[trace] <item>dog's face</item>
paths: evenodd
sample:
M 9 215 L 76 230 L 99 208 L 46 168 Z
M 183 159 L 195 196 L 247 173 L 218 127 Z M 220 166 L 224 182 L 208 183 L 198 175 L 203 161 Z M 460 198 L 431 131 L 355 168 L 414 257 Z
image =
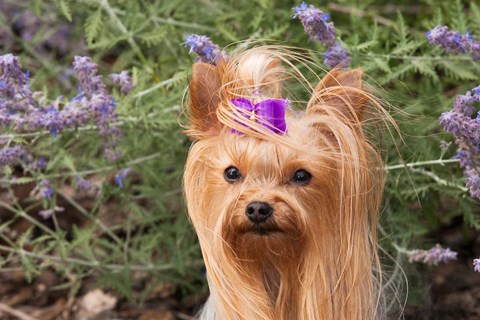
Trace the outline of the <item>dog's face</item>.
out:
M 320 138 L 316 128 L 309 127 L 305 114 L 288 118 L 289 138 L 299 148 L 295 148 L 226 131 L 222 133 L 200 141 L 192 147 L 191 154 L 196 154 L 197 173 L 201 173 L 201 188 L 196 190 L 202 208 L 191 213 L 198 216 L 192 218 L 198 230 L 206 235 L 213 242 L 215 237 L 223 239 L 238 255 L 248 257 L 257 256 L 273 258 L 296 256 L 305 244 L 305 239 L 315 236 L 319 238 L 331 236 L 332 224 L 336 218 L 332 204 L 339 187 L 334 164 L 329 156 L 332 148 Z

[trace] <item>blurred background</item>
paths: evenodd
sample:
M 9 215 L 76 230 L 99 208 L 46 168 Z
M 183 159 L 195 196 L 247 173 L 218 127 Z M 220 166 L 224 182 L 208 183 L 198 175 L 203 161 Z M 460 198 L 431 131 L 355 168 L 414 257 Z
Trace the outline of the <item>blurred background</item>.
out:
M 204 34 L 226 52 L 253 44 L 279 44 L 307 49 L 306 56 L 323 66 L 326 46 L 305 34 L 301 21 L 292 17 L 300 1 L 248 0 L 149 1 L 103 0 L 0 0 L 0 98 L 0 304 L 0 319 L 191 319 L 208 295 L 202 258 L 193 228 L 188 222 L 181 187 L 183 166 L 190 142 L 182 133 L 182 102 L 195 56 L 185 44 L 185 34 Z M 335 2 L 319 1 L 308 3 L 329 14 L 338 40 L 351 58 L 350 67 L 362 67 L 375 94 L 388 102 L 402 134 L 394 133 L 382 147 L 386 158 L 387 185 L 381 219 L 381 239 L 385 268 L 399 297 L 392 300 L 395 310 L 403 310 L 405 319 L 480 319 L 480 274 L 473 270 L 473 259 L 480 257 L 480 221 L 478 200 L 471 197 L 472 185 L 466 186 L 454 138 L 439 125 L 440 114 L 452 109 L 455 98 L 480 85 L 480 65 L 467 52 L 455 54 L 429 43 L 425 33 L 439 25 L 480 38 L 480 5 L 470 1 L 417 1 L 341 0 Z M 436 265 L 408 261 L 417 250 L 429 250 L 437 244 L 457 252 L 457 260 Z

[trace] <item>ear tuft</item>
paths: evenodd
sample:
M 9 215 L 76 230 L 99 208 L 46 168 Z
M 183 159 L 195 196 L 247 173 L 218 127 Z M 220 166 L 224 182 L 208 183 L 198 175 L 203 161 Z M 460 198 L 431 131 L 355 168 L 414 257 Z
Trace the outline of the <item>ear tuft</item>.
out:
M 321 112 L 326 106 L 336 108 L 349 119 L 361 121 L 363 117 L 363 113 L 368 97 L 363 90 L 363 85 L 362 76 L 363 72 L 361 68 L 346 71 L 336 68 L 327 73 L 314 90 L 313 95 L 307 106 L 307 114 Z
M 220 67 L 201 62 L 193 63 L 192 72 L 192 78 L 189 85 L 189 113 L 188 117 L 190 124 L 186 132 L 188 136 L 194 139 L 199 139 L 216 133 L 219 129 L 219 123 L 216 114 L 216 110 L 221 100 L 220 94 L 221 84 L 221 80 Z

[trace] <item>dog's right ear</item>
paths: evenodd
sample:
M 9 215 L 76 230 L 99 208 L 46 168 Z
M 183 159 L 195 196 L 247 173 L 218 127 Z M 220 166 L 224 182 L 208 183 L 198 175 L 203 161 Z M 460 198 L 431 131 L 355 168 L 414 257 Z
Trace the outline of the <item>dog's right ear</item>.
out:
M 198 140 L 217 134 L 220 129 L 220 124 L 217 118 L 216 113 L 217 107 L 221 100 L 220 91 L 222 85 L 220 67 L 201 62 L 193 63 L 192 74 L 192 78 L 189 85 L 189 110 L 188 119 L 190 124 L 188 128 L 185 132 L 191 139 Z

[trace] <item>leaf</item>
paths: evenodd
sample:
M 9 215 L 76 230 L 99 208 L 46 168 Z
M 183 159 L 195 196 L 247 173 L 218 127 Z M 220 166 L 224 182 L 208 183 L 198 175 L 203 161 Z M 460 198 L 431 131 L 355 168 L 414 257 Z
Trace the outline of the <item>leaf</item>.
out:
M 463 34 L 465 33 L 468 27 L 467 26 L 467 18 L 464 12 L 463 4 L 462 4 L 461 0 L 456 0 L 451 2 L 450 10 L 453 14 L 452 19 L 452 29 L 459 32 Z
M 396 30 L 397 35 L 400 43 L 404 43 L 407 42 L 408 38 L 408 31 L 403 18 L 403 15 L 402 15 L 399 10 L 397 13 L 397 20 L 395 25 L 394 26 Z
M 378 68 L 383 71 L 387 73 L 391 73 L 391 70 L 387 61 L 384 60 L 377 57 L 378 58 L 374 58 L 373 61 Z
M 58 6 L 61 12 L 67 19 L 67 20 L 71 22 L 72 21 L 71 10 L 70 6 L 68 3 L 69 0 L 56 0 Z
M 92 44 L 93 40 L 97 37 L 98 33 L 101 28 L 103 24 L 102 15 L 102 9 L 99 7 L 94 13 L 87 18 L 85 25 L 85 30 L 87 41 L 88 44 Z
M 480 34 L 480 7 L 476 4 L 473 2 L 471 2 L 470 6 L 470 10 L 472 17 L 469 24 L 474 34 Z
M 429 77 L 433 80 L 435 81 L 439 81 L 438 75 L 434 69 L 433 65 L 431 61 L 432 60 L 420 59 L 412 59 L 412 63 L 414 67 L 415 71 L 425 76 Z
M 229 41 L 234 42 L 238 41 L 239 37 L 235 31 L 231 26 L 224 23 L 217 23 L 217 28 L 220 33 Z
M 260 28 L 264 18 L 264 11 L 260 11 L 260 10 L 255 12 L 252 19 L 251 20 L 250 25 L 253 30 L 257 30 Z
M 257 2 L 263 9 L 267 9 L 271 8 L 273 4 L 272 5 L 272 0 L 255 0 L 255 2 Z
M 88 45 L 89 50 L 90 49 L 109 49 L 115 46 L 118 42 L 123 41 L 128 39 L 128 35 L 123 35 L 113 38 L 105 38 L 93 43 Z
M 387 78 L 382 81 L 382 84 L 385 84 L 395 79 L 398 79 L 404 76 L 407 72 L 411 71 L 414 67 L 413 64 L 408 61 L 404 63 L 395 69 Z
M 97 282 L 98 285 L 102 287 L 109 287 L 115 289 L 119 293 L 130 300 L 132 296 L 133 286 L 131 272 L 126 264 L 125 267 L 119 271 L 115 272 L 111 272 L 110 270 L 107 270 L 101 274 Z
M 161 44 L 167 34 L 168 29 L 163 26 L 161 27 L 156 28 L 150 32 L 144 33 L 138 36 L 144 44 L 148 47 L 152 47 Z
M 378 43 L 378 41 L 376 40 L 371 40 L 360 44 L 355 48 L 359 51 L 366 51 L 371 48 L 377 45 Z
M 406 42 L 400 43 L 388 54 L 395 55 L 403 55 L 413 53 L 416 49 L 422 45 L 422 43 L 421 42 L 413 41 L 408 41 Z
M 456 80 L 477 80 L 478 76 L 471 71 L 471 68 L 469 68 L 464 64 L 466 63 L 457 63 L 447 60 L 441 60 L 440 62 L 439 60 L 439 65 L 442 69 L 447 75 L 447 76 Z
M 267 39 L 275 39 L 279 37 L 281 35 L 285 33 L 285 31 L 289 29 L 290 25 L 291 24 L 287 23 L 279 26 L 274 26 L 274 28 L 266 31 L 263 35 L 264 38 Z

